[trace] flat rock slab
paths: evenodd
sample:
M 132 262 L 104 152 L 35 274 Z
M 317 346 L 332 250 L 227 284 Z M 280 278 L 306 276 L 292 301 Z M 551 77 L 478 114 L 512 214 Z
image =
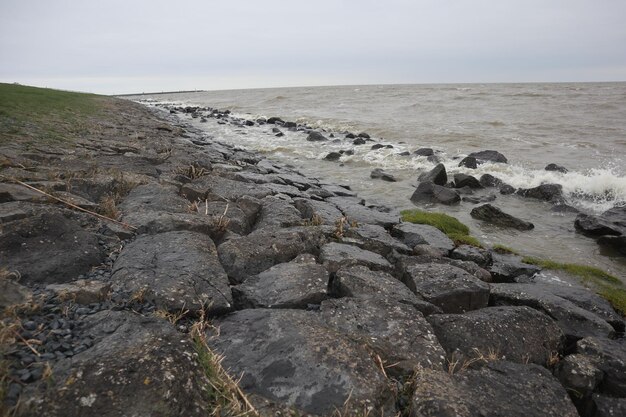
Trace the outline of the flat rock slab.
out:
M 349 297 L 362 299 L 373 298 L 410 305 L 414 307 L 426 315 L 442 311 L 432 304 L 427 302 L 409 290 L 409 288 L 390 274 L 380 271 L 373 271 L 364 266 L 351 266 L 339 269 L 330 284 L 331 295 L 338 297 Z
M 344 237 L 354 239 L 353 243 L 362 248 L 379 254 L 385 257 L 395 250 L 399 253 L 409 253 L 413 250 L 397 239 L 391 236 L 387 230 L 383 227 L 378 225 L 362 224 L 355 227 L 351 227 L 344 233 Z
M 446 253 L 455 248 L 454 242 L 438 229 L 430 225 L 418 224 L 404 222 L 394 226 L 392 230 L 392 235 L 397 237 L 401 240 L 408 246 L 412 248 L 417 245 L 422 244 L 427 244 L 443 251 Z
M 394 375 L 411 375 L 416 367 L 426 367 L 442 370 L 445 358 L 445 353 L 430 326 L 422 314 L 412 306 L 392 301 L 374 298 L 343 298 L 323 301 L 321 307 L 321 317 L 328 325 L 358 342 L 366 344 L 380 355 L 387 372 Z
M 59 212 L 50 211 L 17 221 L 11 222 L 3 226 L 3 235 L 0 241 L 0 264 L 12 271 L 19 271 L 23 283 L 63 283 L 76 279 L 79 275 L 89 271 L 91 267 L 100 264 L 104 259 L 104 250 L 98 245 L 98 236 L 81 228 L 77 222 L 69 219 Z
M 448 205 L 458 204 L 461 200 L 459 193 L 449 188 L 435 184 L 431 182 L 420 182 L 418 186 L 409 199 L 414 203 L 438 203 Z
M 337 206 L 350 221 L 355 221 L 359 224 L 373 224 L 388 228 L 389 228 L 400 221 L 399 216 L 369 208 L 363 205 L 356 203 L 354 198 L 332 197 L 327 199 L 327 201 Z
M 603 376 L 600 386 L 603 392 L 613 395 L 613 396 L 626 397 L 626 344 L 624 339 L 611 340 L 601 338 L 589 337 L 577 341 L 576 348 L 577 353 L 587 355 L 595 365 L 599 369 L 603 372 Z
M 432 326 L 438 339 L 450 357 L 461 362 L 475 358 L 492 354 L 499 358 L 514 362 L 525 363 L 529 362 L 546 366 L 549 356 L 561 351 L 564 336 L 561 330 L 551 318 L 541 312 L 525 306 L 519 307 L 512 306 L 508 307 L 490 307 L 461 314 L 430 315 L 427 319 Z
M 209 337 L 208 342 L 211 348 L 225 356 L 222 365 L 234 375 L 242 375 L 239 385 L 244 392 L 257 395 L 315 415 L 330 415 L 337 409 L 342 409 L 347 399 L 355 409 L 367 404 L 376 410 L 375 414 L 380 416 L 380 410 L 384 409 L 387 415 L 394 411 L 393 399 L 386 379 L 365 348 L 323 324 L 316 313 L 300 310 L 268 309 L 251 309 L 239 311 L 214 322 L 220 330 L 219 336 Z
M 322 246 L 320 254 L 320 260 L 332 274 L 343 267 L 347 267 L 357 265 L 363 265 L 373 270 L 390 272 L 393 267 L 386 259 L 379 254 L 356 247 L 351 245 L 332 242 Z
M 58 296 L 64 299 L 69 299 L 80 304 L 88 304 L 101 302 L 107 299 L 111 290 L 111 284 L 107 282 L 92 280 L 85 280 L 81 279 L 70 283 L 62 284 L 52 284 L 47 286 L 46 289 L 52 291 Z
M 203 388 L 206 383 L 203 372 L 196 362 L 196 354 L 188 338 L 176 331 L 174 327 L 166 321 L 153 318 L 147 318 L 128 312 L 103 311 L 87 318 L 84 324 L 89 335 L 96 339 L 93 347 L 72 357 L 58 362 L 54 367 L 46 389 L 34 395 L 26 405 L 22 416 L 78 417 L 93 415 L 112 417 L 134 416 L 143 417 L 182 415 L 187 416 L 206 416 L 209 412 Z
M 7 307 L 27 303 L 32 300 L 32 294 L 31 290 L 23 286 L 11 279 L 4 277 L 0 280 L 0 311 L 3 311 Z
M 273 193 L 261 184 L 257 184 L 232 180 L 218 176 L 206 175 L 186 184 L 181 189 L 180 194 L 184 196 L 191 201 L 203 201 L 207 200 L 212 201 L 235 201 L 244 196 L 248 196 L 261 199 Z
M 441 308 L 444 313 L 461 313 L 486 307 L 489 300 L 490 286 L 461 269 L 454 266 L 430 262 L 422 264 L 410 264 L 406 266 L 404 273 L 404 282 L 412 291 L 421 296 L 427 301 Z
M 615 398 L 607 396 L 601 395 L 594 395 L 593 398 L 596 408 L 595 417 L 623 417 L 626 413 L 626 398 Z
M 34 191 L 21 185 L 17 184 L 0 183 L 0 203 L 14 202 L 19 201 L 40 203 L 44 203 L 48 201 L 48 198 L 42 194 Z
M 303 218 L 309 220 L 316 219 L 321 224 L 333 226 L 339 220 L 343 217 L 343 213 L 333 204 L 326 202 L 307 199 L 294 199 L 295 206 L 300 211 Z
M 192 232 L 169 232 L 161 234 L 141 236 L 124 247 L 114 265 L 111 280 L 114 285 L 123 291 L 132 294 L 142 293 L 143 298 L 154 301 L 158 307 L 171 311 L 180 311 L 186 309 L 194 311 L 207 306 L 210 314 L 222 312 L 232 307 L 232 299 L 227 276 L 218 259 L 216 247 L 208 236 Z
M 507 362 L 495 362 L 476 370 L 472 369 L 452 375 L 442 372 L 426 369 L 416 374 L 416 389 L 412 399 L 411 417 L 432 416 L 483 417 L 578 417 L 577 411 L 564 389 L 547 369 L 533 364 L 525 365 Z
M 131 213 L 139 211 L 160 211 L 172 213 L 189 213 L 189 208 L 190 202 L 186 199 L 178 195 L 178 187 L 152 183 L 150 184 L 140 185 L 136 187 L 127 195 L 119 206 L 118 209 L 124 213 Z
M 490 305 L 525 305 L 540 310 L 554 319 L 567 337 L 574 341 L 588 336 L 611 337 L 615 334 L 613 327 L 601 317 L 594 313 L 575 304 L 571 301 L 552 292 L 552 286 L 538 283 L 528 284 L 492 284 L 490 300 Z
M 470 212 L 471 217 L 498 226 L 512 228 L 523 231 L 534 229 L 534 225 L 530 222 L 519 219 L 490 204 L 485 204 L 474 208 Z
M 524 276 L 531 277 L 542 270 L 540 268 L 534 265 L 524 263 L 520 256 L 515 255 L 492 253 L 492 263 L 488 270 L 492 275 L 494 282 L 502 282 L 513 283 L 517 277 Z
M 324 266 L 315 263 L 315 258 L 310 255 L 302 255 L 291 262 L 278 264 L 259 274 L 248 278 L 244 283 L 232 288 L 235 303 L 238 308 L 257 308 L 261 307 L 272 308 L 305 308 L 310 304 L 319 304 L 328 297 L 327 291 L 329 275 Z
M 308 226 L 310 227 L 297 227 L 276 229 L 272 228 L 264 228 L 253 232 L 246 236 L 231 239 L 221 244 L 218 248 L 219 258 L 233 284 L 241 283 L 251 276 L 259 273 L 279 263 L 289 262 L 297 256 L 305 253 L 318 254 L 324 240 L 323 233 L 320 227 Z
M 264 227 L 282 227 L 299 226 L 303 224 L 303 219 L 299 210 L 294 207 L 289 201 L 273 196 L 267 196 L 262 201 L 262 206 L 254 229 L 260 229 Z

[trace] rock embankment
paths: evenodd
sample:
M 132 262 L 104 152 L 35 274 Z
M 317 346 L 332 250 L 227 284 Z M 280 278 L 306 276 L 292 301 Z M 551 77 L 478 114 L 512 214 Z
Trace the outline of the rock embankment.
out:
M 108 120 L 109 129 L 65 147 L 39 148 L 28 153 L 16 146 L 3 148 L 0 218 L 3 229 L 0 257 L 2 280 L 3 334 L 8 339 L 5 407 L 19 406 L 15 413 L 26 416 L 175 416 L 206 416 L 218 406 L 207 392 L 211 378 L 200 358 L 207 353 L 223 356 L 222 365 L 236 380 L 257 415 L 343 415 L 576 416 L 591 416 L 626 408 L 624 321 L 605 301 L 583 287 L 557 286 L 533 281 L 538 269 L 517 257 L 455 244 L 432 226 L 402 223 L 395 211 L 369 207 L 347 188 L 325 183 L 208 137 L 130 102 L 113 103 L 134 121 Z M 13 180 L 69 198 L 81 199 L 127 226 L 73 210 L 28 190 Z M 208 317 L 211 325 L 202 327 L 206 347 L 198 346 L 188 334 L 198 321 Z M 446 174 L 438 171 L 428 175 L 433 181 L 424 198 L 444 198 L 436 183 Z M 497 154 L 475 154 L 477 160 L 501 160 Z M 325 140 L 320 133 L 309 140 Z

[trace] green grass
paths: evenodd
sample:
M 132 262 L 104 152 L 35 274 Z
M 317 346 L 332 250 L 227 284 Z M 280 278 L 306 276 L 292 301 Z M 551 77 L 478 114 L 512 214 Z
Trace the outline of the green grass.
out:
M 523 262 L 539 266 L 545 269 L 561 270 L 577 277 L 581 278 L 584 284 L 594 289 L 596 293 L 605 299 L 618 311 L 623 315 L 626 315 L 626 289 L 621 281 L 616 277 L 598 268 L 579 264 L 562 263 L 533 257 L 524 257 Z
M 10 143 L 18 139 L 28 138 L 35 143 L 43 142 L 66 141 L 70 137 L 80 133 L 85 130 L 89 117 L 96 114 L 101 107 L 103 97 L 91 94 L 78 93 L 10 84 L 0 83 L 0 144 Z
M 432 226 L 440 230 L 447 235 L 450 239 L 454 241 L 456 245 L 466 244 L 482 248 L 482 244 L 475 238 L 469 235 L 469 227 L 462 223 L 454 217 L 441 213 L 436 213 L 424 211 L 416 209 L 411 210 L 404 210 L 400 213 L 403 221 L 419 224 L 424 224 Z
M 493 251 L 494 251 L 501 254 L 506 254 L 519 255 L 519 253 L 513 249 L 504 245 L 498 244 L 494 244 L 492 247 Z

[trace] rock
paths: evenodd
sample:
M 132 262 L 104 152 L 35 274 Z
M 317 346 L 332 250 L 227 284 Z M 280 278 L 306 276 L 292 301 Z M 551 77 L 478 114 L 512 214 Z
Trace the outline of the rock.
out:
M 354 246 L 340 243 L 331 242 L 322 246 L 320 254 L 320 261 L 324 264 L 328 271 L 332 273 L 337 272 L 340 268 L 358 265 L 363 265 L 373 270 L 390 272 L 393 267 L 388 261 L 379 254 L 358 248 Z
M 440 249 L 436 248 L 425 243 L 421 243 L 423 244 L 418 244 L 413 247 L 413 255 L 426 257 L 427 259 L 431 259 L 440 258 L 446 255 L 448 251 L 444 251 Z
M 502 180 L 490 174 L 483 174 L 479 180 L 480 184 L 484 187 L 498 187 L 503 184 Z
M 40 193 L 18 184 L 14 184 L 0 183 L 0 203 L 4 203 L 18 201 L 41 203 L 47 202 L 47 197 Z
M 222 366 L 234 375 L 242 375 L 239 385 L 244 393 L 258 396 L 282 403 L 299 411 L 316 415 L 329 415 L 337 409 L 341 409 L 347 400 L 356 409 L 360 409 L 367 403 L 378 415 L 381 409 L 393 411 L 394 405 L 388 382 L 365 348 L 326 326 L 319 321 L 315 313 L 299 310 L 252 309 L 239 311 L 215 322 L 220 331 L 218 336 L 208 338 L 208 343 L 213 350 L 224 356 Z
M 601 216 L 588 215 L 582 213 L 577 215 L 575 222 L 576 230 L 587 236 L 596 237 L 609 235 L 620 236 L 622 232 L 621 228 Z
M 28 303 L 32 300 L 32 294 L 31 290 L 8 278 L 10 277 L 2 276 L 4 277 L 0 277 L 0 313 L 4 312 L 4 309 L 13 305 L 18 305 Z
M 439 164 L 444 159 L 436 155 L 431 155 L 427 157 L 427 161 L 435 164 Z
M 385 147 L 385 145 L 379 143 L 377 144 L 372 145 L 371 150 L 377 150 Z
M 379 168 L 375 168 L 370 174 L 370 177 L 373 178 L 377 179 L 381 179 L 388 182 L 397 182 L 396 178 L 392 175 L 383 171 L 383 170 Z
M 370 139 L 370 135 L 368 133 L 362 132 L 357 135 L 359 138 Z
M 281 229 L 265 228 L 257 230 L 246 236 L 231 239 L 219 245 L 218 250 L 219 258 L 232 283 L 237 284 L 243 282 L 250 276 L 255 275 L 279 263 L 289 262 L 300 254 L 306 253 L 317 254 L 324 240 L 322 231 L 319 227 L 308 226 L 306 227 L 294 227 Z
M 348 132 L 347 134 L 346 132 L 345 138 L 348 139 L 355 139 L 356 137 L 357 136 L 353 133 Z
M 469 153 L 468 157 L 473 157 L 480 163 L 488 162 L 505 163 L 509 163 L 506 157 L 500 153 L 494 150 L 485 150 L 483 151 Z
M 584 403 L 589 402 L 594 391 L 601 381 L 603 376 L 603 372 L 597 368 L 591 358 L 585 355 L 574 354 L 564 357 L 555 367 L 554 374 L 568 392 L 572 393 L 571 397 L 579 409 L 585 408 Z
M 85 304 L 98 303 L 106 300 L 110 293 L 112 284 L 95 280 L 85 280 L 81 279 L 67 284 L 55 284 L 49 285 L 45 288 L 52 291 L 58 296 L 64 299 L 68 299 L 80 304 Z
M 521 257 L 516 255 L 492 253 L 492 265 L 488 269 L 491 273 L 495 282 L 505 282 L 510 283 L 515 282 L 516 278 L 524 275 L 531 277 L 542 270 L 540 268 L 534 265 L 528 264 L 523 262 Z
M 529 307 L 508 307 L 490 307 L 468 312 L 464 314 L 436 314 L 428 317 L 428 321 L 432 326 L 439 341 L 446 351 L 451 361 L 458 360 L 462 363 L 482 356 L 494 356 L 498 359 L 521 363 L 534 363 L 546 366 L 550 357 L 561 351 L 564 336 L 561 330 L 551 318 L 544 314 Z
M 596 409 L 594 417 L 618 417 L 626 415 L 626 398 L 616 398 L 598 394 L 593 395 L 593 400 L 595 404 L 595 409 Z
M 568 339 L 566 342 L 568 346 L 580 339 L 587 336 L 606 337 L 612 337 L 615 333 L 613 327 L 601 317 L 581 307 L 569 300 L 553 293 L 559 289 L 554 289 L 555 285 L 539 283 L 521 284 L 491 284 L 490 305 L 499 306 L 504 305 L 525 305 L 540 310 L 554 319 Z
M 312 142 L 327 141 L 328 139 L 319 132 L 315 131 L 311 131 L 305 140 Z
M 383 212 L 366 207 L 360 204 L 351 198 L 331 197 L 326 200 L 340 209 L 349 221 L 355 221 L 359 224 L 369 224 L 378 225 L 386 228 L 390 228 L 395 224 L 397 224 L 400 220 L 398 215 Z
M 534 188 L 524 189 L 519 189 L 517 192 L 518 195 L 529 198 L 533 198 L 554 203 L 561 203 L 564 199 L 562 192 L 562 186 L 559 184 L 543 184 Z
M 491 264 L 492 260 L 492 256 L 490 252 L 486 250 L 469 245 L 460 245 L 453 250 L 450 254 L 450 258 L 464 261 L 468 261 L 473 262 L 479 266 L 483 268 L 487 267 Z
M 411 252 L 411 248 L 391 236 L 387 230 L 381 226 L 369 224 L 362 224 L 357 227 L 351 227 L 344 232 L 344 236 L 341 242 L 353 244 L 363 249 L 378 253 L 383 256 L 387 256 L 393 251 L 407 254 Z
M 411 417 L 431 416 L 480 417 L 578 417 L 578 413 L 564 390 L 546 369 L 534 364 L 525 365 L 501 361 L 490 363 L 479 369 L 472 369 L 451 375 L 445 372 L 426 369 L 417 372 L 415 378 L 415 390 L 411 402 Z
M 510 185 L 508 184 L 502 184 L 499 188 L 500 194 L 504 195 L 508 195 L 512 194 L 516 192 L 516 189 Z
M 299 210 L 287 201 L 281 198 L 274 196 L 267 196 L 262 201 L 262 206 L 255 225 L 254 229 L 260 229 L 264 227 L 284 227 L 299 226 L 303 224 L 303 219 Z
M 100 264 L 104 259 L 104 253 L 98 242 L 97 236 L 81 228 L 78 222 L 67 218 L 61 212 L 56 210 L 43 212 L 28 218 L 4 224 L 0 244 L 0 264 L 11 271 L 17 271 L 20 275 L 23 283 L 62 283 L 76 279 L 79 275 L 89 271 L 91 267 Z
M 460 167 L 464 167 L 472 169 L 476 169 L 477 167 L 477 160 L 476 158 L 471 156 L 466 156 L 468 157 L 463 158 L 459 164 L 457 165 Z
M 342 298 L 323 301 L 321 307 L 321 319 L 340 333 L 346 335 L 350 338 L 369 347 L 381 357 L 383 366 L 388 366 L 386 371 L 392 375 L 403 375 L 410 376 L 416 367 L 432 368 L 442 370 L 445 352 L 439 344 L 430 326 L 422 314 L 410 305 L 403 304 L 376 298 Z
M 190 340 L 182 335 L 168 322 L 154 318 L 148 318 L 125 311 L 104 311 L 85 318 L 84 326 L 96 342 L 93 347 L 70 358 L 59 361 L 52 369 L 53 378 L 49 378 L 43 384 L 45 389 L 32 394 L 21 415 L 29 416 L 72 417 L 91 415 L 152 417 L 158 415 L 206 416 L 209 411 L 204 389 L 206 381 L 202 368 L 198 365 L 195 352 Z
M 518 230 L 531 230 L 535 227 L 532 223 L 524 221 L 504 212 L 498 208 L 489 204 L 484 204 L 484 205 L 472 208 L 470 214 L 473 218 L 487 222 L 498 226 L 514 228 Z
M 454 174 L 454 184 L 455 188 L 462 188 L 467 186 L 473 189 L 479 189 L 483 188 L 478 180 L 472 176 L 464 174 Z
M 113 266 L 111 282 L 125 292 L 154 302 L 158 308 L 176 312 L 184 310 L 196 311 L 205 306 L 210 314 L 224 312 L 232 307 L 232 298 L 226 274 L 219 262 L 215 246 L 209 237 L 198 233 L 188 232 L 167 232 L 156 235 L 140 236 L 134 241 L 125 246 Z
M 562 173 L 566 173 L 569 171 L 564 167 L 553 163 L 549 163 L 545 168 L 546 171 L 556 171 Z
M 612 247 L 615 250 L 623 255 L 626 255 L 626 234 L 621 236 L 601 236 L 597 241 L 598 244 Z
M 347 297 L 363 299 L 370 298 L 375 298 L 402 304 L 410 305 L 426 315 L 442 311 L 432 304 L 425 301 L 409 290 L 407 286 L 389 274 L 381 271 L 372 271 L 364 266 L 351 266 L 339 269 L 329 285 L 331 295 L 335 297 Z
M 335 225 L 335 223 L 343 217 L 343 213 L 334 205 L 330 203 L 301 198 L 302 199 L 294 199 L 294 206 L 300 211 L 302 218 L 312 221 L 314 219 L 321 224 L 328 225 Z
M 118 209 L 124 213 L 133 213 L 139 211 L 158 211 L 174 213 L 189 213 L 189 206 L 190 204 L 188 200 L 178 195 L 178 187 L 155 184 L 147 184 L 145 185 L 140 185 L 133 189 L 123 200 Z
M 448 188 L 434 184 L 430 182 L 421 182 L 410 198 L 413 203 L 439 203 L 449 205 L 459 203 L 461 199 L 457 192 Z
M 297 126 L 298 125 L 294 122 L 290 121 L 287 121 L 283 123 L 283 127 L 290 129 L 291 128 L 296 128 Z
M 277 123 L 282 125 L 284 122 L 281 118 L 277 117 L 271 117 L 267 119 L 266 123 L 271 124 L 277 124 Z
M 422 156 L 426 156 L 426 157 L 435 155 L 434 154 L 434 152 L 432 148 L 420 148 L 413 152 L 414 155 Z
M 447 175 L 446 170 L 444 165 L 440 163 L 440 164 L 436 165 L 433 169 L 427 172 L 422 174 L 418 176 L 418 181 L 422 183 L 425 182 L 430 182 L 434 184 L 442 186 L 447 183 Z
M 17 220 L 23 219 L 32 216 L 38 209 L 36 205 L 31 203 L 23 202 L 18 202 L 14 201 L 10 202 L 0 203 L 0 224 L 4 223 L 8 223 Z
M 366 142 L 366 140 L 362 138 L 355 138 L 352 143 L 355 145 L 364 145 Z M 348 136 L 345 137 L 348 138 Z
M 435 227 L 428 225 L 403 222 L 394 226 L 392 230 L 392 235 L 398 238 L 409 247 L 412 248 L 421 244 L 427 244 L 441 250 L 445 253 L 447 253 L 455 247 L 454 242 L 448 238 L 445 234 Z
M 236 201 L 240 198 L 245 197 L 252 197 L 261 199 L 273 193 L 268 189 L 262 185 L 236 181 L 217 176 L 208 175 L 199 178 L 189 183 L 182 185 L 180 194 L 184 196 L 190 201 L 199 201 L 204 202 L 205 200 L 212 201 Z
M 315 258 L 311 255 L 302 255 L 291 262 L 278 264 L 259 274 L 249 278 L 243 283 L 232 288 L 234 299 L 238 308 L 305 308 L 310 304 L 320 304 L 327 296 L 327 291 L 329 276 L 325 268 L 321 265 L 315 263 Z
M 461 269 L 453 266 L 435 263 L 431 263 L 407 265 L 404 271 L 403 282 L 415 293 L 422 296 L 425 300 L 441 308 L 444 313 L 458 313 L 486 307 L 489 299 L 489 285 L 483 282 Z
M 595 337 L 587 337 L 578 341 L 576 345 L 576 352 L 589 356 L 595 366 L 604 373 L 601 384 L 602 391 L 613 396 L 626 397 L 626 344 L 623 339 L 611 340 L 605 338 Z
M 339 160 L 342 154 L 338 152 L 329 152 L 324 158 L 324 160 L 331 161 L 335 161 Z
M 464 260 L 445 258 L 445 257 L 438 260 L 435 260 L 435 262 L 444 263 L 454 266 L 463 270 L 467 272 L 482 281 L 489 283 L 494 282 L 490 272 L 485 269 L 472 261 L 464 261 Z

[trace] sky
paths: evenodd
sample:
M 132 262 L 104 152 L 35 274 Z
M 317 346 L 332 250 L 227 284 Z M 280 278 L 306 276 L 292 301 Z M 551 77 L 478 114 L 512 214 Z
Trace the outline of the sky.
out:
M 319 0 L 221 0 L 217 1 L 167 0 L 0 0 L 0 81 L 106 94 L 114 94 L 202 89 L 209 90 L 324 85 L 439 83 L 626 81 L 626 0 Z

